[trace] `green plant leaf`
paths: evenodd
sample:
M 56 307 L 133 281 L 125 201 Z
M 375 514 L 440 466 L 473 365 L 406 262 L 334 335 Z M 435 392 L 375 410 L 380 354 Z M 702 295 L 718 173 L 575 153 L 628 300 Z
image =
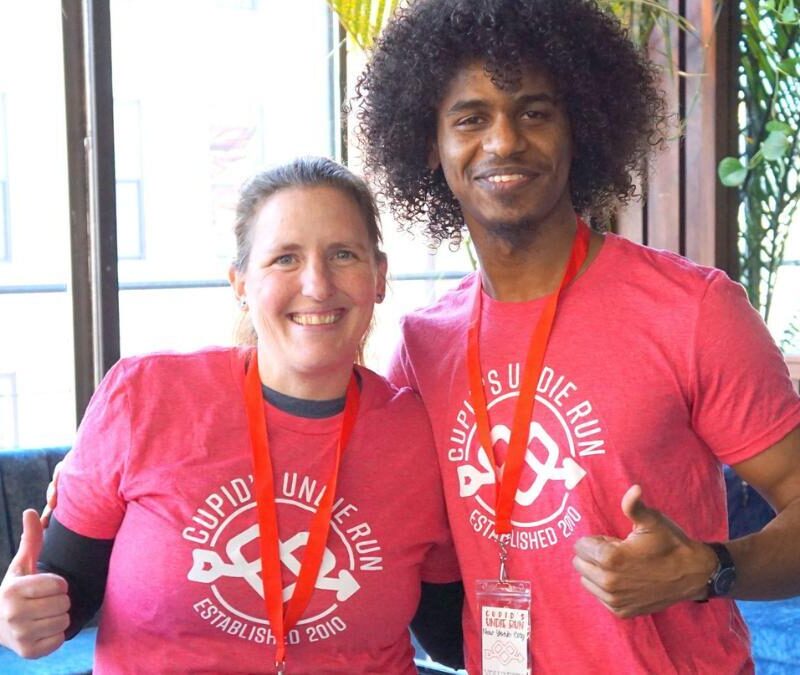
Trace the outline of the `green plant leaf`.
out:
M 800 57 L 796 57 L 794 58 L 788 58 L 783 60 L 778 64 L 778 68 L 794 78 L 800 76 Z
M 743 184 L 747 176 L 748 170 L 741 162 L 738 158 L 732 157 L 726 157 L 718 164 L 718 175 L 721 183 L 727 187 L 738 187 Z
M 781 132 L 788 136 L 792 135 L 793 131 L 792 127 L 788 124 L 784 122 L 777 120 L 770 120 L 766 125 L 766 130 L 769 132 L 777 131 L 775 132 Z
M 798 10 L 791 1 L 784 9 L 781 15 L 781 21 L 785 23 L 795 23 L 798 19 Z
M 773 161 L 783 158 L 787 151 L 790 145 L 787 134 L 782 131 L 771 131 L 762 144 L 761 149 L 765 159 Z

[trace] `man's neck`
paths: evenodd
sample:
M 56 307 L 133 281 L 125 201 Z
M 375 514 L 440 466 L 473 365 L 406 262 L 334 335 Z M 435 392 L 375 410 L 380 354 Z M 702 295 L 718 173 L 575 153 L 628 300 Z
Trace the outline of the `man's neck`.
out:
M 482 278 L 485 290 L 493 298 L 500 301 L 516 302 L 536 299 L 553 293 L 558 287 L 570 254 L 576 231 L 577 217 L 573 214 L 557 222 L 543 223 L 527 237 L 512 241 L 479 227 L 469 228 L 480 261 Z

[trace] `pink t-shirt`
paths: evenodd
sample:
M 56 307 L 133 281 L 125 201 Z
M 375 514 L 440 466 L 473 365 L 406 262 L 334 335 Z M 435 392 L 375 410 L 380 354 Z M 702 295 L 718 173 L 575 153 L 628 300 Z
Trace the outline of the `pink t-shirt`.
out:
M 60 478 L 56 517 L 68 528 L 86 537 L 115 538 L 96 651 L 95 673 L 250 673 L 274 671 L 274 640 L 265 616 L 260 575 L 259 544 L 249 441 L 243 400 L 244 351 L 213 349 L 187 355 L 159 355 L 123 360 L 111 370 L 92 400 Z M 342 461 L 330 535 L 311 605 L 289 636 L 287 666 L 291 673 L 415 673 L 408 626 L 419 600 L 420 581 L 449 582 L 459 577 L 450 542 L 429 422 L 419 399 L 408 389 L 399 391 L 371 371 L 360 369 L 362 388 L 358 419 Z M 272 450 L 279 524 L 284 591 L 288 596 L 295 583 L 314 505 L 330 472 L 342 415 L 316 420 L 295 417 L 265 404 Z
M 701 267 L 671 253 L 648 249 L 609 234 L 594 264 L 563 293 L 539 383 L 528 451 L 512 517 L 515 523 L 509 566 L 511 578 L 530 579 L 533 588 L 532 651 L 535 673 L 733 673 L 752 670 L 748 632 L 733 601 L 682 602 L 662 612 L 627 620 L 618 619 L 582 587 L 571 563 L 574 542 L 583 535 L 603 534 L 624 538 L 632 528 L 618 505 L 627 487 L 641 483 L 646 503 L 666 513 L 696 539 L 710 541 L 727 539 L 726 503 L 721 463 L 736 464 L 773 445 L 800 423 L 800 405 L 780 353 L 741 289 L 718 270 Z M 470 672 L 478 672 L 478 639 L 474 581 L 498 575 L 498 547 L 493 537 L 494 475 L 476 436 L 465 362 L 466 335 L 477 279 L 474 273 L 434 305 L 405 318 L 402 343 L 392 365 L 390 379 L 399 384 L 409 384 L 422 395 L 434 429 L 450 522 L 466 586 L 465 631 Z M 502 465 L 518 393 L 521 363 L 544 301 L 497 303 L 484 294 L 481 328 L 481 358 L 495 452 Z

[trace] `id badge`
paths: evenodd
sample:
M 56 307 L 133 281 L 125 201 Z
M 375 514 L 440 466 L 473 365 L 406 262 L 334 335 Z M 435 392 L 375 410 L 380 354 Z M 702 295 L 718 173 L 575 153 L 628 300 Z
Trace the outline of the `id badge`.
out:
M 477 595 L 481 636 L 481 675 L 531 675 L 530 645 L 531 633 L 531 583 L 527 581 L 518 581 L 512 580 L 502 581 L 494 580 L 477 580 Z

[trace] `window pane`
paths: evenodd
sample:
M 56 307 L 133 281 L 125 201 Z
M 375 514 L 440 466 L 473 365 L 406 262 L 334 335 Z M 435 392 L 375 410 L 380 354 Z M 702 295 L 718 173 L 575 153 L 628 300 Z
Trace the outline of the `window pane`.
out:
M 0 370 L 4 382 L 0 400 L 0 424 L 3 428 L 1 444 L 28 447 L 70 444 L 75 428 L 74 376 L 71 303 L 67 291 L 69 275 L 69 211 L 67 181 L 64 86 L 61 23 L 61 3 L 56 0 L 6 0 L 0 3 L 0 90 L 3 102 L 3 170 L 5 177 L 2 201 L 9 243 L 7 259 L 0 263 Z M 10 414 L 14 420 L 12 428 L 6 427 Z
M 18 419 L 17 410 L 16 377 L 14 373 L 0 373 L 0 450 L 8 449 L 17 447 L 18 441 Z
M 332 102 L 332 26 L 326 2 L 286 2 L 222 3 L 215 0 L 113 0 L 111 4 L 113 69 L 117 135 L 118 204 L 121 344 L 122 354 L 231 342 L 232 319 L 236 315 L 232 293 L 227 288 L 167 289 L 190 282 L 226 284 L 228 265 L 233 256 L 232 213 L 241 182 L 260 168 L 302 154 L 331 155 L 334 148 Z M 142 225 L 140 259 L 123 259 L 136 251 L 136 222 Z M 141 35 L 147 35 L 147 50 L 141 50 Z M 132 137 L 139 140 L 139 150 L 134 152 Z M 136 133 L 119 135 L 126 126 Z M 180 34 L 180 49 L 176 48 L 175 36 Z M 137 103 L 123 108 L 124 101 Z M 138 202 L 134 184 L 138 181 Z
M 778 269 L 770 315 L 769 325 L 773 336 L 787 354 L 800 354 L 800 210 L 795 215 L 792 228 L 787 239 L 784 254 L 784 264 Z
M 7 262 L 10 256 L 9 244 L 10 242 L 9 230 L 8 205 L 7 194 L 8 190 L 6 181 L 0 179 L 0 262 Z
M 8 203 L 7 195 L 8 189 L 7 185 L 8 177 L 7 170 L 6 147 L 7 143 L 6 138 L 7 134 L 5 118 L 5 93 L 0 89 L 0 261 L 7 261 L 10 253 L 9 248 L 9 232 Z
M 131 180 L 123 181 L 117 180 L 116 185 L 117 213 L 117 241 L 118 255 L 120 259 L 140 259 L 144 257 L 143 225 L 141 207 L 141 182 L 137 180 Z

